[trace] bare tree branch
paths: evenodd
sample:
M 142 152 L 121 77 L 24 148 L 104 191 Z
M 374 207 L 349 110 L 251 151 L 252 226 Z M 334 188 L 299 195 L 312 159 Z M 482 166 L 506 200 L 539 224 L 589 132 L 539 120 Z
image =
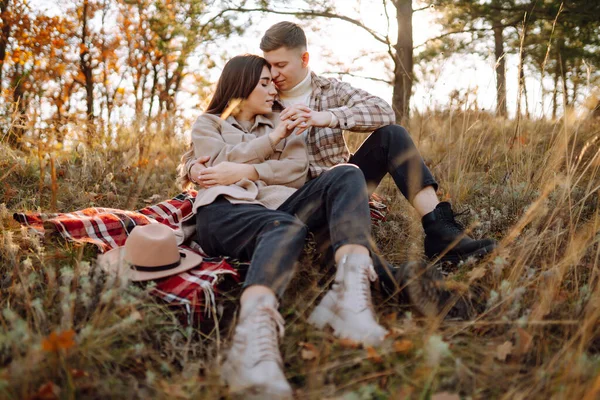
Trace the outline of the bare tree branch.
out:
M 429 5 L 416 9 L 413 10 L 413 14 L 414 12 L 423 11 L 429 9 L 433 6 L 430 5 Z
M 246 8 L 240 7 L 238 8 L 227 8 L 222 11 L 225 12 L 229 11 L 242 12 L 259 12 L 283 15 L 292 15 L 302 17 L 307 17 L 312 18 L 319 17 L 342 20 L 350 23 L 362 29 L 371 35 L 374 39 L 383 44 L 388 45 L 386 38 L 381 36 L 380 34 L 368 27 L 358 20 L 343 15 L 339 15 L 328 11 L 301 10 L 289 11 L 277 10 L 266 8 Z
M 449 36 L 462 33 L 479 32 L 486 32 L 491 31 L 491 29 L 483 28 L 474 28 L 472 29 L 457 30 L 455 31 L 447 32 L 436 37 L 431 38 L 416 46 L 413 48 L 416 49 L 425 46 L 429 43 L 443 38 Z
M 383 0 L 383 5 L 387 23 L 387 29 L 386 40 L 388 49 L 388 53 L 394 62 L 396 62 L 396 58 L 395 56 L 394 49 L 389 38 L 390 24 L 390 19 L 389 14 L 387 10 L 387 4 L 386 0 Z M 392 2 L 394 5 L 395 7 L 395 3 Z
M 487 32 L 492 30 L 492 28 L 473 28 L 469 29 L 466 29 L 447 32 L 436 37 L 428 39 L 424 42 L 413 48 L 413 49 L 417 49 L 424 46 L 433 41 L 438 40 L 451 35 L 463 33 L 478 32 Z M 510 21 L 504 24 L 497 25 L 497 27 L 504 28 L 511 27 L 515 27 L 522 19 L 517 19 L 519 20 Z
M 390 85 L 393 83 L 390 81 L 385 79 L 373 77 L 357 75 L 349 72 L 337 71 L 325 71 L 327 72 L 323 72 L 323 74 L 329 74 L 342 75 L 354 77 L 364 79 L 380 82 L 382 82 Z

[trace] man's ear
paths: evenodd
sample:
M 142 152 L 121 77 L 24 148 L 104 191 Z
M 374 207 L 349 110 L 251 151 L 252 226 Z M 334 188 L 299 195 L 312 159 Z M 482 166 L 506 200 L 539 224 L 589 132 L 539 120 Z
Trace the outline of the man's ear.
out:
M 308 51 L 304 51 L 301 57 L 302 61 L 302 65 L 304 68 L 308 67 L 309 59 L 309 55 Z

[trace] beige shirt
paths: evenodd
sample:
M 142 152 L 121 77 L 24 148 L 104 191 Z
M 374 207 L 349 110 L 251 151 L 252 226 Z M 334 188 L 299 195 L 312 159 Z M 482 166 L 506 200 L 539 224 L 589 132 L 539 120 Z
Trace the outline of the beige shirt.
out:
M 300 187 L 305 183 L 308 170 L 308 156 L 305 142 L 302 136 L 292 135 L 278 143 L 273 150 L 267 134 L 275 128 L 279 120 L 279 114 L 257 115 L 253 126 L 246 133 L 240 123 L 231 115 L 225 121 L 216 115 L 206 113 L 197 118 L 192 128 L 192 141 L 195 157 L 209 156 L 210 160 L 205 165 L 210 167 L 226 161 L 253 165 L 260 179 L 255 182 L 248 179 L 243 179 L 232 185 L 222 185 L 199 190 L 194 205 L 194 211 L 199 207 L 212 203 L 221 194 L 232 203 L 260 204 L 270 209 L 276 209 Z

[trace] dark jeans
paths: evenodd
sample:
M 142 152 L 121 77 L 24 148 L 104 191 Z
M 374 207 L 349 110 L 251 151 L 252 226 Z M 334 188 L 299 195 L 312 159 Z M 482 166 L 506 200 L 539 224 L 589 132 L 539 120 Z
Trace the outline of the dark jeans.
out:
M 411 202 L 415 195 L 422 189 L 431 185 L 436 191 L 438 186 L 430 171 L 424 163 L 407 130 L 398 125 L 389 125 L 376 130 L 365 140 L 357 151 L 350 158 L 348 162 L 358 166 L 363 172 L 370 193 L 373 192 L 387 173 L 391 174 L 395 183 L 404 196 Z
M 251 260 L 244 286 L 260 284 L 271 288 L 281 297 L 294 272 L 296 263 L 302 251 L 308 231 L 327 231 L 333 252 L 345 244 L 358 244 L 370 248 L 371 233 L 370 212 L 368 206 L 368 196 L 365 181 L 360 169 L 353 165 L 344 164 L 332 168 L 304 185 L 276 210 L 270 210 L 260 205 L 250 204 L 233 204 L 221 197 L 211 204 L 199 208 L 196 215 L 197 233 L 197 241 L 207 254 L 212 256 L 223 255 L 245 260 Z

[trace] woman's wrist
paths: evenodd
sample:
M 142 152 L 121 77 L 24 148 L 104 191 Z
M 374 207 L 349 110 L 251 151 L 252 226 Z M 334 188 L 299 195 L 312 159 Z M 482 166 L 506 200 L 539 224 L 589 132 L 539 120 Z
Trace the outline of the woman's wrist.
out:
M 191 173 L 191 170 L 195 164 L 192 159 L 192 163 L 191 161 L 190 164 L 187 168 L 187 176 L 191 182 L 195 183 L 195 182 Z
M 273 151 L 275 151 L 276 147 L 276 145 L 283 139 L 275 133 L 275 131 L 273 131 L 268 134 L 268 136 L 269 142 Z

